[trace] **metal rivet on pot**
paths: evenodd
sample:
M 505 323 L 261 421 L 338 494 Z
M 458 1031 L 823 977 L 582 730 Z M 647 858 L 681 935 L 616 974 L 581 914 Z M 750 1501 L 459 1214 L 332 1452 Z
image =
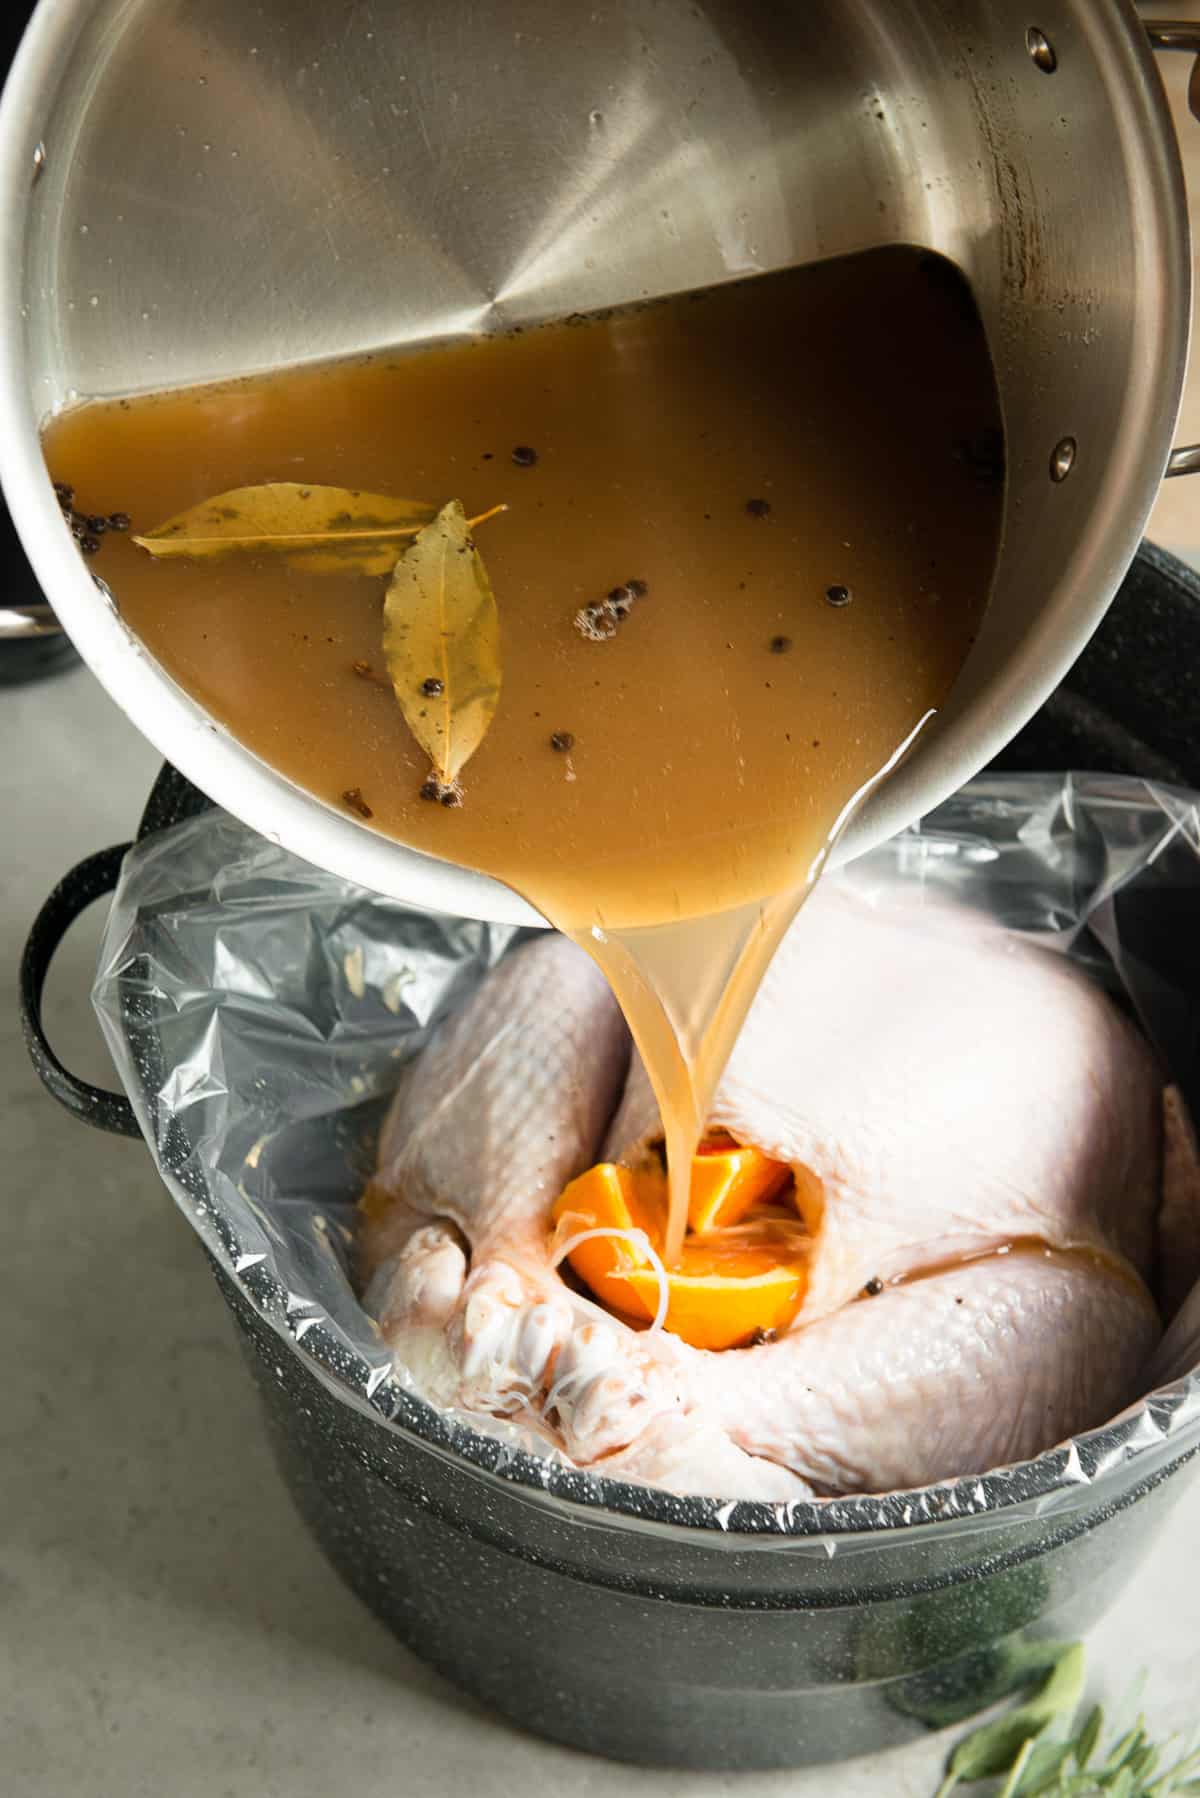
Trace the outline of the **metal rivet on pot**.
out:
M 1066 436 L 1057 443 L 1050 458 L 1050 474 L 1052 481 L 1058 483 L 1064 481 L 1072 470 L 1077 452 L 1077 442 L 1072 436 Z
M 44 142 L 40 141 L 34 147 L 32 158 L 33 168 L 33 182 L 37 181 L 43 172 L 46 164 L 47 156 Z
M 1030 26 L 1026 34 L 1026 44 L 1028 52 L 1035 65 L 1044 73 L 1053 73 L 1057 67 L 1057 55 L 1052 45 L 1042 30 L 1035 26 Z

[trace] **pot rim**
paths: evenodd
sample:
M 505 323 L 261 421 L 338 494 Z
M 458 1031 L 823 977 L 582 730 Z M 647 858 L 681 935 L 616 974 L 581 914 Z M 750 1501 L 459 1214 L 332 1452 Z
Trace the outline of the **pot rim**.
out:
M 86 662 L 116 702 L 163 755 L 226 809 L 304 858 L 387 896 L 440 911 L 526 926 L 546 922 L 522 899 L 500 883 L 396 844 L 302 790 L 241 745 L 156 664 L 121 621 L 110 596 L 105 604 L 61 521 L 31 414 L 22 287 L 29 197 L 43 160 L 71 158 L 73 142 L 43 139 L 60 78 L 88 9 L 85 0 L 40 0 L 11 69 L 0 106 L 0 480 L 33 570 Z M 921 772 L 919 755 L 864 807 L 831 853 L 831 866 L 852 859 L 936 805 L 987 762 L 1036 710 L 1094 631 L 1108 602 L 1080 604 L 1080 592 L 1112 593 L 1131 560 L 1161 480 L 1180 403 L 1189 337 L 1191 273 L 1185 196 L 1176 136 L 1148 42 L 1130 0 L 1094 14 L 1091 28 L 1103 35 L 1111 80 L 1141 126 L 1140 225 L 1143 241 L 1155 245 L 1168 280 L 1155 348 L 1156 369 L 1142 376 L 1137 421 L 1143 441 L 1161 443 L 1151 465 L 1142 451 L 1119 508 L 1102 508 L 1095 538 L 1077 555 L 1056 592 L 1068 608 L 1047 606 L 1043 623 L 1009 659 L 983 707 L 955 718 L 952 703 L 940 728 L 936 778 Z

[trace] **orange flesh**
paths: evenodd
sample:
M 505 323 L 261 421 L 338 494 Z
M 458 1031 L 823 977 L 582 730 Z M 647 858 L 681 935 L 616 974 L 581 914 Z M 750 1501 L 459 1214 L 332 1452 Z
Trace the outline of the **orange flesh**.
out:
M 678 1263 L 666 1272 L 668 1300 L 664 1327 L 694 1347 L 714 1350 L 740 1346 L 761 1333 L 784 1331 L 798 1312 L 806 1286 L 808 1238 L 790 1206 L 769 1202 L 787 1186 L 790 1170 L 758 1152 L 729 1147 L 698 1154 L 693 1161 L 693 1209 L 709 1226 L 686 1236 Z M 566 1188 L 552 1209 L 558 1241 L 569 1242 L 587 1231 L 642 1232 L 656 1253 L 662 1254 L 667 1208 L 666 1178 L 653 1170 L 634 1171 L 607 1163 L 589 1169 Z M 660 1303 L 662 1277 L 642 1243 L 616 1234 L 579 1241 L 567 1251 L 572 1268 L 601 1303 L 638 1323 L 652 1322 Z
M 782 1164 L 770 1160 L 755 1148 L 711 1147 L 706 1145 L 697 1153 L 692 1165 L 688 1217 L 689 1230 L 699 1234 L 737 1224 L 757 1204 L 767 1202 L 779 1195 L 787 1183 L 790 1170 Z

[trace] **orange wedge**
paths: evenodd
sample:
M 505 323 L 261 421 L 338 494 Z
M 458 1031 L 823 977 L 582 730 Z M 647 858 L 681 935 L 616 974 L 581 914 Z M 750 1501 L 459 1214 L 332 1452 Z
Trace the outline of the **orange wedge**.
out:
M 552 1209 L 558 1237 L 564 1241 L 592 1230 L 643 1231 L 656 1248 L 662 1237 L 665 1202 L 665 1180 L 650 1173 L 635 1173 L 628 1169 L 607 1163 L 596 1165 L 568 1185 Z M 651 1322 L 658 1308 L 658 1280 L 653 1264 L 642 1245 L 615 1235 L 592 1237 L 573 1246 L 567 1257 L 575 1271 L 601 1301 L 638 1319 Z M 624 1276 L 633 1271 L 649 1272 L 654 1292 L 648 1306 Z
M 664 1327 L 695 1347 L 722 1350 L 748 1341 L 761 1332 L 779 1332 L 794 1319 L 806 1290 L 807 1238 L 793 1212 L 762 1209 L 753 1221 L 686 1237 L 678 1266 L 667 1271 L 668 1303 Z M 657 1252 L 663 1239 L 666 1208 L 666 1179 L 652 1171 L 636 1172 L 602 1163 L 569 1184 L 552 1210 L 559 1240 L 568 1241 L 590 1230 L 643 1231 Z M 587 1238 L 568 1250 L 570 1265 L 602 1303 L 636 1321 L 651 1322 L 659 1308 L 661 1283 L 657 1268 L 638 1239 L 616 1234 Z M 749 1163 L 741 1178 L 751 1191 L 736 1213 L 739 1217 L 786 1181 L 787 1171 L 753 1151 L 727 1151 L 757 1155 L 762 1168 Z M 735 1182 L 725 1176 L 720 1191 L 726 1192 Z M 772 1171 L 769 1184 L 763 1177 L 763 1167 Z
M 726 1138 L 703 1144 L 693 1160 L 688 1213 L 689 1227 L 697 1233 L 704 1233 L 740 1222 L 755 1205 L 765 1203 L 778 1196 L 790 1178 L 790 1169 L 784 1164 L 769 1159 L 759 1149 L 738 1147 Z
M 719 1350 L 746 1343 L 760 1333 L 777 1333 L 787 1328 L 798 1311 L 806 1289 L 807 1249 L 797 1229 L 790 1244 L 758 1233 L 724 1243 L 712 1237 L 685 1239 L 679 1266 L 667 1272 L 669 1299 L 664 1327 L 697 1348 Z M 637 1293 L 650 1316 L 659 1299 L 659 1281 L 654 1269 L 626 1273 L 623 1284 Z

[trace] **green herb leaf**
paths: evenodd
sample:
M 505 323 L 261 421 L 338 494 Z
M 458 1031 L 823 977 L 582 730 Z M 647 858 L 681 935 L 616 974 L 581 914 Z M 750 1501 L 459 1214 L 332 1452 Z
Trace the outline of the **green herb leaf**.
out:
M 1140 1717 L 1136 1724 L 1123 1735 L 1119 1739 L 1106 1757 L 1100 1770 L 1102 1774 L 1109 1775 L 1121 1769 L 1134 1756 L 1145 1740 L 1144 1720 Z
M 1165 1798 L 1171 1793 L 1200 1789 L 1200 1779 L 1192 1778 L 1200 1761 L 1200 1749 L 1191 1747 L 1185 1749 L 1178 1759 L 1147 1787 L 1147 1798 Z M 1173 1742 L 1166 1745 L 1172 1747 Z
M 1076 1765 L 1081 1769 L 1087 1766 L 1097 1746 L 1103 1725 L 1103 1708 L 1096 1704 L 1090 1712 L 1074 1745 L 1073 1752 Z
M 1154 1771 L 1160 1759 L 1160 1750 L 1147 1742 L 1139 1750 L 1129 1763 L 1136 1783 L 1140 1789 Z
M 1014 1798 L 1020 1786 L 1021 1781 L 1035 1746 L 1034 1738 L 1030 1737 L 1026 1739 L 997 1798 Z
M 906 1681 L 902 1693 L 889 1694 L 889 1702 L 904 1714 L 914 1716 L 932 1730 L 965 1723 L 1023 1689 L 1032 1687 L 1056 1665 L 1064 1646 L 1061 1642 L 1012 1636 L 989 1644 L 987 1648 L 957 1660 L 950 1678 L 939 1667 Z
M 1018 1798 L 1035 1798 L 1059 1788 L 1061 1773 L 1073 1750 L 1072 1742 L 1057 1742 L 1035 1741 L 1031 1739 L 1027 1745 L 1030 1751 L 1018 1782 L 1013 1789 Z
M 429 757 L 438 783 L 450 788 L 488 730 L 497 707 L 501 685 L 499 617 L 495 599 L 461 504 L 453 500 L 422 530 L 396 564 L 385 602 L 383 646 L 388 672 L 409 728 Z
M 967 1783 L 1008 1773 L 1027 1741 L 1040 1735 L 1055 1718 L 1073 1713 L 1082 1695 L 1084 1675 L 1084 1652 L 1081 1644 L 1066 1647 L 1043 1686 L 1034 1696 L 1005 1715 L 973 1732 L 954 1751 L 947 1766 L 947 1778 L 957 1783 Z
M 236 489 L 217 495 L 174 517 L 133 541 L 157 558 L 215 559 L 242 553 L 282 555 L 289 565 L 308 572 L 389 574 L 399 549 L 437 516 L 437 505 L 328 486 L 282 482 Z

